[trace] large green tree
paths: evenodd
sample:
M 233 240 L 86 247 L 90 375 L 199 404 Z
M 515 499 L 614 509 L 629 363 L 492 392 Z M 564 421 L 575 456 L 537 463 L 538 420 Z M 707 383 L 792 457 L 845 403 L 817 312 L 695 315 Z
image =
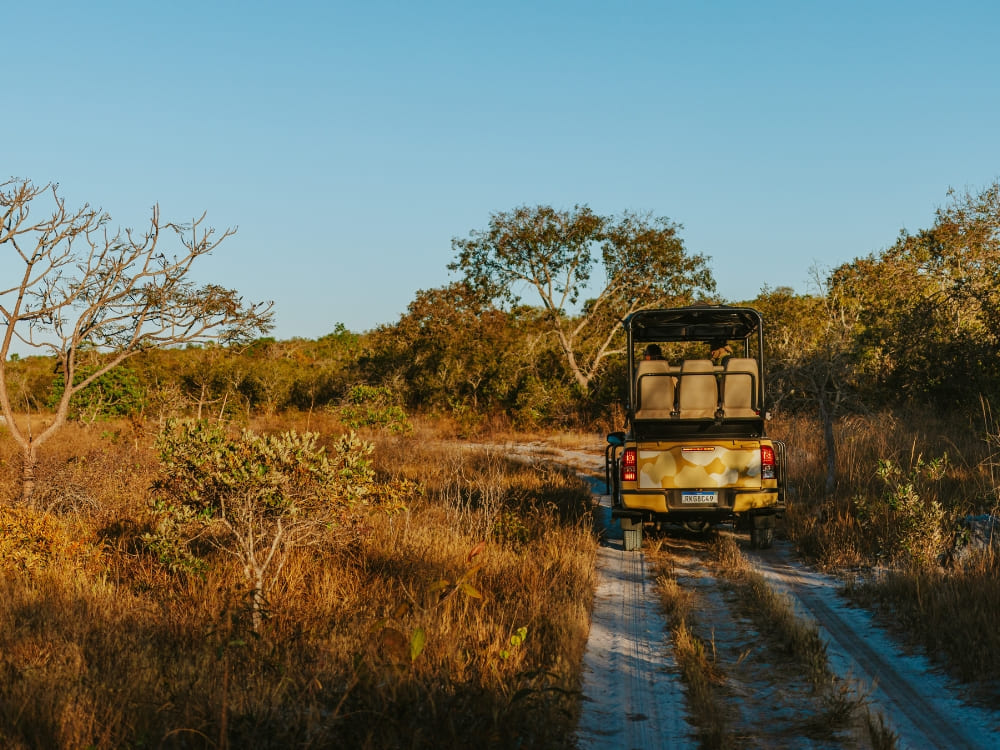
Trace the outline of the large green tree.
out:
M 450 408 L 465 406 L 473 408 L 504 403 L 511 397 L 523 373 L 528 352 L 524 351 L 526 339 L 516 317 L 489 304 L 464 282 L 455 282 L 444 287 L 420 291 L 396 324 L 378 328 L 368 336 L 361 367 L 368 381 L 380 383 L 404 394 L 410 406 Z
M 978 193 L 949 193 L 949 204 L 937 210 L 933 226 L 915 233 L 902 232 L 895 243 L 886 250 L 841 266 L 831 276 L 831 289 L 856 309 L 860 325 L 858 340 L 862 360 L 888 396 L 951 408 L 961 404 L 978 403 L 978 395 L 1000 395 L 1000 187 L 996 182 Z
M 0 295 L 0 406 L 8 431 L 22 452 L 23 499 L 30 500 L 33 493 L 39 448 L 65 423 L 74 397 L 127 359 L 146 350 L 214 340 L 230 341 L 247 340 L 270 325 L 270 304 L 244 304 L 236 292 L 217 285 L 196 286 L 190 279 L 191 266 L 235 232 L 231 229 L 218 233 L 203 224 L 204 217 L 187 224 L 164 223 L 156 206 L 145 231 L 113 228 L 109 214 L 88 205 L 70 210 L 54 185 L 36 185 L 28 180 L 12 179 L 0 184 L 0 259 L 6 272 Z M 40 427 L 13 411 L 7 361 L 16 343 L 25 350 L 54 357 L 57 369 L 65 386 L 48 423 Z
M 487 228 L 451 242 L 457 257 L 449 268 L 462 274 L 466 283 L 491 300 L 517 304 L 523 289 L 533 290 L 542 306 L 548 330 L 556 339 L 572 378 L 585 393 L 614 349 L 622 318 L 643 307 L 683 304 L 714 291 L 715 284 L 704 256 L 688 254 L 679 233 L 681 227 L 666 218 L 627 212 L 617 216 L 600 216 L 584 205 L 563 212 L 548 206 L 522 207 L 492 215 Z
M 752 304 L 764 314 L 766 324 L 765 359 L 768 369 L 769 402 L 776 408 L 805 411 L 816 415 L 822 425 L 826 456 L 825 490 L 829 496 L 836 486 L 837 449 L 835 423 L 843 414 L 864 408 L 862 397 L 862 372 L 856 356 L 855 339 L 857 328 L 856 312 L 839 297 L 836 290 L 826 284 L 823 295 L 797 295 L 791 288 L 764 289 Z

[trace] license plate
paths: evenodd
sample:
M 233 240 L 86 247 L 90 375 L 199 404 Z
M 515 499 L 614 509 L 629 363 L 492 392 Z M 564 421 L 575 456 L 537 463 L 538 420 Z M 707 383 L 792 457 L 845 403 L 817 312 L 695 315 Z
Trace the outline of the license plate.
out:
M 682 504 L 692 504 L 696 505 L 713 504 L 717 504 L 717 492 L 713 491 L 682 491 L 681 498 Z

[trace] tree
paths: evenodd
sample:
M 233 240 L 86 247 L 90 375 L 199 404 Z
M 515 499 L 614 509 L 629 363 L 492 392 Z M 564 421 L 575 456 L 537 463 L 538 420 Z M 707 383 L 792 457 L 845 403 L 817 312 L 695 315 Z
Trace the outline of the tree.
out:
M 199 419 L 211 416 L 220 420 L 242 411 L 249 413 L 250 403 L 246 394 L 249 364 L 244 347 L 224 347 L 211 342 L 207 345 L 148 352 L 132 361 L 146 390 L 146 405 L 144 411 L 149 417 L 161 423 L 168 417 L 191 415 Z
M 120 365 L 104 374 L 72 399 L 68 418 L 90 423 L 103 419 L 134 416 L 140 413 L 144 407 L 145 397 L 140 380 L 134 370 L 124 365 Z M 61 375 L 56 374 L 49 396 L 49 406 L 54 407 L 58 405 L 65 387 Z M 77 379 L 87 378 L 91 367 L 77 369 Z
M 396 325 L 379 327 L 369 337 L 367 351 L 361 360 L 361 369 L 369 381 L 385 384 L 404 392 L 410 405 L 450 408 L 493 406 L 511 399 L 525 368 L 524 338 L 517 317 L 496 308 L 464 282 L 454 282 L 445 287 L 419 291 Z
M 245 304 L 235 292 L 216 285 L 195 286 L 188 276 L 194 262 L 219 246 L 235 229 L 220 232 L 202 226 L 205 216 L 185 225 L 161 221 L 159 207 L 154 205 L 148 229 L 143 232 L 112 228 L 110 215 L 87 204 L 74 211 L 68 209 L 55 184 L 38 186 L 29 181 L 13 178 L 0 185 L 0 253 L 0 261 L 14 284 L 0 289 L 0 324 L 4 328 L 0 349 L 0 405 L 8 430 L 22 451 L 23 499 L 30 501 L 35 485 L 39 448 L 65 423 L 73 397 L 130 357 L 150 349 L 217 340 L 228 343 L 245 340 L 270 327 L 271 303 Z M 50 422 L 36 434 L 29 420 L 18 421 L 13 414 L 7 376 L 8 358 L 15 343 L 55 358 L 57 371 L 65 385 Z M 177 244 L 176 255 L 167 255 L 163 246 L 173 239 Z M 36 220 L 32 214 L 40 208 L 43 215 Z
M 301 368 L 307 366 L 308 361 L 294 341 L 290 342 L 280 342 L 267 338 L 254 343 L 247 353 L 252 369 L 247 378 L 257 400 L 267 415 L 272 416 L 288 404 Z
M 208 526 L 215 527 L 205 538 L 213 545 L 237 558 L 251 587 L 254 629 L 259 630 L 267 593 L 294 549 L 331 536 L 329 528 L 346 525 L 352 505 L 365 501 L 377 488 L 369 457 L 375 447 L 352 434 L 341 436 L 330 456 L 318 442 L 316 434 L 288 432 L 278 435 L 259 435 L 245 429 L 238 438 L 232 438 L 221 424 L 190 420 L 169 420 L 157 438 L 163 472 L 153 486 L 161 519 L 157 532 L 147 536 L 147 543 L 164 558 L 170 558 L 175 547 L 184 548 Z
M 291 403 L 303 410 L 311 412 L 318 405 L 330 403 L 340 398 L 347 392 L 349 385 L 357 382 L 357 365 L 361 350 L 361 336 L 348 330 L 343 323 L 336 323 L 333 332 L 314 341 L 306 340 L 296 340 L 304 365 L 299 370 L 291 397 Z
M 582 205 L 570 211 L 558 211 L 548 206 L 524 207 L 492 215 L 487 230 L 471 232 L 469 238 L 451 240 L 457 258 L 448 268 L 463 273 L 466 283 L 489 299 L 517 303 L 519 287 L 533 288 L 541 301 L 549 331 L 555 336 L 572 377 L 582 391 L 587 392 L 613 347 L 623 317 L 643 307 L 676 305 L 690 302 L 694 296 L 714 292 L 714 281 L 702 255 L 688 255 L 678 233 L 680 226 L 663 217 L 625 213 L 617 217 L 601 217 Z M 603 272 L 602 286 L 596 297 L 584 301 L 579 312 L 572 311 L 588 289 L 599 257 Z
M 825 488 L 827 495 L 832 494 L 836 481 L 837 447 L 834 428 L 837 418 L 845 413 L 861 407 L 859 382 L 860 372 L 854 347 L 857 323 L 856 310 L 839 297 L 836 288 L 826 281 L 824 295 L 796 295 L 788 286 L 772 290 L 765 288 L 752 304 L 764 314 L 767 323 L 766 358 L 769 368 L 769 387 L 772 403 L 777 407 L 781 405 L 813 411 L 820 419 L 827 454 Z
M 933 227 L 913 233 L 902 232 L 895 243 L 886 250 L 838 267 L 831 278 L 832 288 L 858 309 L 860 350 L 866 367 L 883 387 L 884 396 L 896 400 L 909 400 L 948 409 L 979 402 L 979 395 L 996 396 L 1000 391 L 1000 242 L 1000 184 L 994 183 L 978 194 L 949 192 L 950 204 L 937 210 Z

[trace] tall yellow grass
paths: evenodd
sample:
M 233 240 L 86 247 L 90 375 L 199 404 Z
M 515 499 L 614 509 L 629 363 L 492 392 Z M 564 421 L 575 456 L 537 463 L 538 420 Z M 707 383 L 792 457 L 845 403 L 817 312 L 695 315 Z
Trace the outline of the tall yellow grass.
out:
M 68 428 L 43 457 L 40 511 L 15 507 L 17 456 L 6 441 L 0 442 L 0 461 L 5 468 L 0 486 L 0 548 L 27 545 L 32 554 L 0 558 L 0 746 L 13 748 L 464 747 L 477 746 L 570 747 L 593 585 L 594 543 L 587 486 L 569 473 L 444 443 L 422 426 L 406 437 L 374 436 L 379 476 L 413 480 L 406 511 L 391 516 L 376 512 L 360 514 L 355 535 L 297 551 L 267 604 L 267 620 L 258 633 L 251 627 L 249 598 L 232 559 L 211 549 L 201 550 L 211 564 L 203 576 L 170 573 L 143 547 L 142 534 L 150 528 L 149 486 L 158 468 L 149 437 L 122 425 Z M 315 413 L 252 425 L 259 431 L 309 427 L 331 437 L 340 425 Z
M 975 684 L 994 699 L 1000 695 L 1000 662 L 993 623 L 1000 620 L 1000 561 L 992 551 L 972 558 L 972 563 L 958 567 L 909 564 L 906 556 L 895 556 L 880 547 L 886 524 L 892 523 L 891 493 L 878 478 L 879 461 L 890 461 L 907 471 L 932 458 L 948 456 L 942 477 L 913 486 L 921 502 L 937 502 L 944 511 L 939 529 L 931 529 L 922 537 L 937 548 L 924 550 L 924 560 L 938 553 L 946 564 L 948 548 L 954 543 L 959 520 L 967 515 L 997 514 L 1000 480 L 997 459 L 1000 431 L 985 409 L 983 420 L 957 415 L 937 416 L 921 411 L 847 418 L 837 424 L 837 487 L 833 496 L 824 497 L 825 455 L 819 423 L 802 417 L 777 419 L 769 431 L 788 443 L 790 491 L 786 533 L 808 557 L 829 568 L 855 570 L 857 582 L 850 591 L 858 599 L 879 609 L 885 622 L 913 644 L 940 661 L 956 675 Z M 885 515 L 860 522 L 857 510 L 857 498 L 864 498 L 875 508 L 882 501 Z

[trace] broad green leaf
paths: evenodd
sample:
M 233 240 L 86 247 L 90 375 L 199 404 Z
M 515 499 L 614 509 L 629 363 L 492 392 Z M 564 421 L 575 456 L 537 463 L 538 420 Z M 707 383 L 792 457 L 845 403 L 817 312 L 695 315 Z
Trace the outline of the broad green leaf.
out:
M 468 583 L 462 583 L 460 588 L 463 593 L 467 596 L 471 598 L 475 598 L 482 599 L 482 594 L 474 587 Z
M 423 628 L 416 628 L 413 632 L 410 642 L 410 655 L 411 661 L 415 661 L 419 657 L 423 650 L 426 643 L 426 634 Z

